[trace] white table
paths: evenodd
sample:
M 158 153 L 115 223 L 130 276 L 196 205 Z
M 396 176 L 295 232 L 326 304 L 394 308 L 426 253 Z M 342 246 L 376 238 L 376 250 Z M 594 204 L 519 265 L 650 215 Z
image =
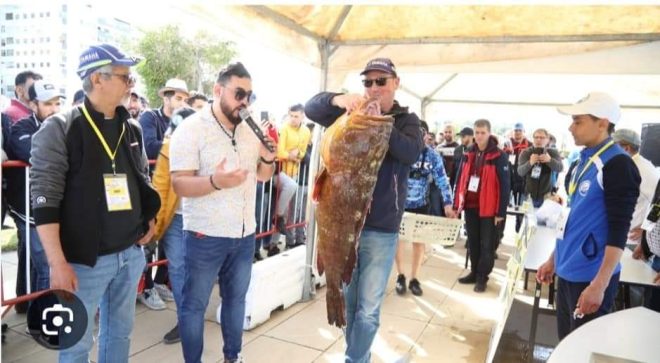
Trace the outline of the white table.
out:
M 649 363 L 660 362 L 660 352 L 658 348 L 658 337 L 660 337 L 660 313 L 641 307 L 617 311 L 595 319 L 583 325 L 564 338 L 555 349 L 549 359 L 548 363 L 582 362 L 589 363 L 592 352 Z
M 639 286 L 645 289 L 660 288 L 660 286 L 654 284 L 653 281 L 657 273 L 645 262 L 641 260 L 636 260 L 632 258 L 632 252 L 629 248 L 625 248 L 621 260 L 620 284 L 623 291 L 623 302 L 624 308 L 630 307 L 630 286 Z

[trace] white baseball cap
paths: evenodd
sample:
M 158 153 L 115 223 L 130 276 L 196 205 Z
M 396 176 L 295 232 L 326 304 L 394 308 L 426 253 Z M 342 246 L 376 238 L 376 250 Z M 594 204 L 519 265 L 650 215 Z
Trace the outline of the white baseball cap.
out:
M 607 119 L 610 123 L 615 124 L 619 121 L 621 114 L 620 106 L 610 95 L 600 92 L 592 92 L 573 105 L 563 106 L 557 107 L 558 112 L 567 115 L 575 116 L 576 115 L 592 115 L 598 118 Z
M 52 84 L 42 80 L 36 80 L 33 84 L 28 90 L 28 94 L 29 100 L 34 101 L 38 101 L 45 102 L 58 97 L 65 98 L 65 96 Z
M 186 94 L 187 97 L 189 94 L 189 92 L 185 81 L 180 79 L 176 79 L 172 78 L 174 79 L 169 79 L 166 83 L 166 85 L 159 90 L 157 94 L 161 97 L 164 97 L 164 93 L 168 91 L 182 92 Z

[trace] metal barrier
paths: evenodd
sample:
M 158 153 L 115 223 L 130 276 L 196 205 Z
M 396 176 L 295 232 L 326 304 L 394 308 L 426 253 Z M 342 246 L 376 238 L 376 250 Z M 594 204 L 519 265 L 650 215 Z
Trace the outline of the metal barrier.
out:
M 30 204 L 30 165 L 21 161 L 11 160 L 2 163 L 2 169 L 9 168 L 25 168 L 25 201 L 26 209 L 25 214 L 26 234 L 25 238 L 26 278 L 26 294 L 10 299 L 5 300 L 4 291 L 4 281 L 1 260 L 0 264 L 0 306 L 6 307 L 0 316 L 4 317 L 15 304 L 32 301 L 48 290 L 32 292 L 30 284 L 31 279 L 30 238 L 30 217 L 31 211 Z M 306 227 L 305 214 L 306 194 L 307 186 L 301 185 L 300 180 L 307 180 L 309 167 L 301 165 L 295 178 L 297 189 L 287 209 L 287 220 L 292 221 L 286 226 L 288 230 L 300 227 Z M 277 233 L 273 220 L 272 210 L 279 200 L 279 187 L 275 188 L 276 197 L 274 203 L 270 196 L 273 191 L 275 184 L 282 185 L 278 181 L 280 174 L 274 174 L 270 181 L 261 185 L 269 184 L 267 208 L 264 208 L 266 190 L 262 185 L 261 194 L 257 196 L 256 200 L 261 203 L 261 211 L 258 221 L 256 238 L 260 238 Z M 167 264 L 167 259 L 155 261 L 147 264 L 148 267 L 163 265 Z M 154 165 L 156 160 L 149 160 L 150 165 Z M 300 179 L 301 175 L 305 179 Z M 268 221 L 264 225 L 263 221 Z

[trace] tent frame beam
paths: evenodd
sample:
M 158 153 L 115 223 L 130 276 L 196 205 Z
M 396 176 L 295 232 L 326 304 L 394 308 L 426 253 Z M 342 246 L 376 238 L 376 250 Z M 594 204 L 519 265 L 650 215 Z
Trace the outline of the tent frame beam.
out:
M 474 104 L 506 105 L 521 106 L 546 106 L 553 107 L 564 106 L 569 105 L 564 103 L 538 102 L 507 101 L 481 100 L 450 99 L 440 99 L 434 98 L 429 101 L 435 103 L 451 103 Z M 660 110 L 660 106 L 646 105 L 635 105 L 631 104 L 629 105 L 620 105 L 621 108 L 632 109 L 645 109 Z
M 428 44 L 470 44 L 481 43 L 485 44 L 494 43 L 542 43 L 597 42 L 632 41 L 642 41 L 647 42 L 660 40 L 660 33 L 628 33 L 626 34 L 589 34 L 567 35 L 554 35 L 510 36 L 472 37 L 424 37 L 400 39 L 373 39 L 351 40 L 339 40 L 331 41 L 331 45 L 352 46 L 387 45 Z

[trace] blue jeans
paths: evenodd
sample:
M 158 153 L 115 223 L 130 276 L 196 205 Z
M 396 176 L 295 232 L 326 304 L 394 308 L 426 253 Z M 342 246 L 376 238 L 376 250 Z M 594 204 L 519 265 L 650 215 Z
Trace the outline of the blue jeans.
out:
M 35 227 L 31 226 L 29 230 L 30 236 L 30 292 L 34 292 L 50 288 L 49 277 L 49 267 L 46 255 Z M 25 254 L 26 250 L 25 246 L 27 241 L 26 234 L 26 227 L 24 222 L 17 218 L 14 218 L 16 224 L 19 241 L 18 257 L 20 261 L 25 259 Z M 21 271 L 17 274 L 23 276 L 17 279 L 17 297 L 18 295 L 18 284 L 22 282 L 21 295 L 24 295 L 27 291 L 25 284 L 25 263 L 19 263 L 19 268 Z
M 168 260 L 168 273 L 175 302 L 177 309 L 177 314 L 179 314 L 182 300 L 182 291 L 185 275 L 185 246 L 183 236 L 183 220 L 181 214 L 175 214 L 159 244 L 164 250 Z
M 268 208 L 270 200 L 270 195 L 269 191 L 264 189 L 264 182 L 258 182 L 257 187 L 255 215 L 257 226 L 257 234 L 268 231 L 271 227 L 272 213 Z M 268 235 L 255 240 L 255 253 L 259 253 L 262 246 L 266 249 L 268 249 L 271 243 L 272 235 Z M 263 194 L 263 202 L 262 199 L 262 192 Z
M 255 240 L 255 235 L 239 238 L 212 237 L 189 231 L 184 231 L 184 237 L 186 253 L 185 258 L 185 282 L 182 292 L 183 299 L 178 318 L 184 359 L 188 363 L 200 363 L 203 350 L 204 326 L 204 316 L 215 281 L 219 277 L 220 291 L 222 300 L 221 327 L 224 344 L 223 351 L 225 359 L 236 359 L 241 350 L 243 324 L 245 313 L 245 298 L 250 282 Z
M 49 278 L 49 267 L 45 251 L 43 247 L 35 227 L 30 227 L 30 249 L 31 275 L 32 285 L 31 283 L 32 292 L 49 289 L 50 285 Z
M 98 341 L 98 363 L 128 362 L 130 338 L 134 323 L 137 288 L 139 280 L 145 265 L 144 255 L 140 246 L 133 245 L 122 251 L 107 255 L 99 256 L 94 267 L 81 264 L 71 264 L 78 279 L 79 287 L 75 294 L 83 303 L 86 309 L 88 320 L 87 329 L 81 341 L 72 347 L 60 352 L 59 359 L 61 363 L 85 363 L 89 361 L 89 353 L 93 345 L 93 333 L 97 308 L 100 304 L 99 334 Z
M 345 331 L 345 337 L 347 345 L 346 352 L 346 362 L 370 362 L 370 349 L 380 324 L 379 321 L 381 304 L 385 293 L 388 278 L 392 267 L 398 239 L 398 233 L 387 233 L 370 230 L 363 230 L 359 240 L 357 266 L 353 272 L 351 281 L 344 289 L 347 319 L 347 325 Z

